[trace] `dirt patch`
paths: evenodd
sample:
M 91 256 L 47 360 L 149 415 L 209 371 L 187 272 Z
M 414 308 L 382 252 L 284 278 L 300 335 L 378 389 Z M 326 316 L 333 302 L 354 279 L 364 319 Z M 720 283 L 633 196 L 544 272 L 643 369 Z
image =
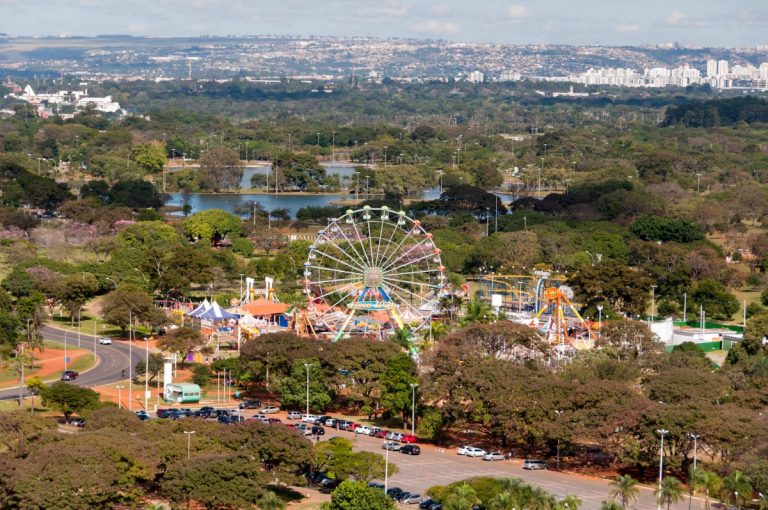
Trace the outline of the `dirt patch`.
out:
M 43 351 L 35 350 L 33 354 L 34 358 L 34 368 L 25 367 L 25 380 L 33 376 L 41 377 L 44 381 L 56 379 L 64 369 L 64 350 L 55 348 L 48 347 Z M 90 356 L 92 352 L 82 349 L 75 349 L 67 348 L 67 355 L 70 359 L 69 367 L 73 366 L 85 356 Z M 18 380 L 11 380 L 0 383 L 0 388 L 5 388 L 16 387 L 20 384 Z

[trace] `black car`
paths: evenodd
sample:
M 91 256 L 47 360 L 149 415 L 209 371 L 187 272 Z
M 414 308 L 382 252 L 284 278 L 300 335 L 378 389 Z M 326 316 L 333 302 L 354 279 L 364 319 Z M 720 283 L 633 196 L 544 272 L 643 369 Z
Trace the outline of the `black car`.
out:
M 76 418 L 72 420 L 71 420 L 70 424 L 75 426 L 78 427 L 85 427 L 85 419 L 83 418 Z
M 435 500 L 428 498 L 424 500 L 419 504 L 419 509 L 424 510 L 429 510 L 434 502 L 435 504 Z
M 197 410 L 192 413 L 192 417 L 203 418 L 209 418 L 212 416 L 212 412 L 208 410 L 198 409 L 200 410 Z
M 401 447 L 399 451 L 402 453 L 410 455 L 420 455 L 420 448 L 418 445 L 410 444 L 406 444 Z
M 79 373 L 75 371 L 71 370 L 64 370 L 60 378 L 61 381 L 70 381 L 75 380 L 79 377 Z
M 212 407 L 208 406 L 204 406 L 200 408 L 199 407 L 199 411 L 205 411 L 210 413 L 214 413 L 215 411 L 216 410 Z
M 386 492 L 386 496 L 387 495 L 394 500 L 397 500 L 404 492 L 401 488 L 397 487 L 392 487 L 394 488 L 388 488 Z
M 171 409 L 157 409 L 156 414 L 157 418 L 168 418 L 170 414 L 171 414 L 173 410 Z
M 223 416 L 230 416 L 230 411 L 225 409 L 216 409 L 215 411 L 215 415 L 218 419 L 219 418 Z
M 240 401 L 239 408 L 242 409 L 257 409 L 261 407 L 261 402 L 258 400 L 245 400 L 241 402 Z
M 332 417 L 326 415 L 322 415 L 318 417 L 317 417 L 315 421 L 315 423 L 321 425 L 325 425 L 325 422 Z
M 317 425 L 315 425 L 311 427 L 311 434 L 314 435 L 325 435 L 325 431 L 324 427 Z

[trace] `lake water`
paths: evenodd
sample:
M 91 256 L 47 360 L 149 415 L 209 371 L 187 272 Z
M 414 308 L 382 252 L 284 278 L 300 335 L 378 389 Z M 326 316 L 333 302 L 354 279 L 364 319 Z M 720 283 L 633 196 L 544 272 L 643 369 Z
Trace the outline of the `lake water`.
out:
M 264 209 L 269 211 L 279 208 L 287 208 L 293 218 L 300 208 L 310 206 L 318 207 L 329 206 L 334 202 L 355 197 L 345 192 L 327 194 L 304 194 L 300 195 L 278 194 L 238 193 L 210 194 L 186 194 L 186 199 L 192 208 L 192 214 L 209 209 L 221 209 L 231 213 L 239 205 L 254 201 L 260 203 Z M 329 162 L 324 164 L 327 174 L 339 174 L 342 178 L 353 175 L 354 171 L 354 165 Z M 244 173 L 240 188 L 249 189 L 251 176 L 257 173 L 266 174 L 271 172 L 271 165 L 249 166 L 244 169 Z M 172 193 L 167 205 L 181 207 L 185 201 L 185 195 L 181 193 Z M 439 198 L 440 194 L 439 186 L 421 193 L 420 198 L 426 200 L 433 200 Z M 498 193 L 500 200 L 506 204 L 514 198 L 511 194 Z

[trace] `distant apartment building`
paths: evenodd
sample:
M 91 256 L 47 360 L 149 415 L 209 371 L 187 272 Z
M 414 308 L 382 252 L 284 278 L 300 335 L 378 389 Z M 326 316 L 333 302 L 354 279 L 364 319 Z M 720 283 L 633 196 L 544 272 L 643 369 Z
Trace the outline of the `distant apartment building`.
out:
M 470 72 L 466 80 L 472 83 L 482 83 L 485 81 L 485 77 L 483 72 L 475 70 L 477 71 Z

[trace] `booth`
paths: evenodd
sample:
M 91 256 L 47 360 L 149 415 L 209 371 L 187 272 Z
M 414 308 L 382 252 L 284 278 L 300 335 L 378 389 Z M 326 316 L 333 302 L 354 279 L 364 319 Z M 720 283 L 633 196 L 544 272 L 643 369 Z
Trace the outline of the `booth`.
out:
M 168 402 L 180 403 L 199 403 L 201 395 L 201 390 L 198 385 L 189 383 L 175 383 L 166 385 L 164 389 L 163 399 Z

